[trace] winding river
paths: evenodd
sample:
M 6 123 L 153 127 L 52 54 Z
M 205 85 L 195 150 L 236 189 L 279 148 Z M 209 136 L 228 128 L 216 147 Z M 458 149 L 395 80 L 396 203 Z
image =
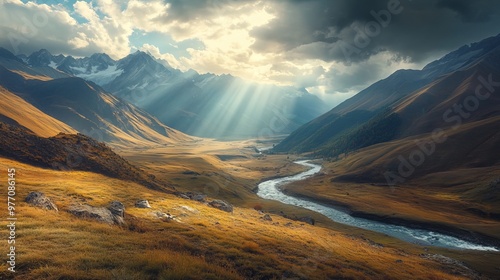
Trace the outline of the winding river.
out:
M 414 243 L 426 246 L 433 246 L 457 249 L 462 249 L 488 251 L 500 251 L 500 250 L 494 247 L 476 244 L 451 236 L 423 229 L 413 229 L 398 225 L 394 225 L 366 219 L 354 217 L 345 212 L 323 205 L 284 194 L 278 187 L 291 182 L 302 180 L 315 174 L 321 170 L 321 166 L 305 161 L 297 161 L 296 163 L 311 168 L 307 171 L 291 176 L 264 181 L 258 185 L 257 195 L 265 199 L 276 200 L 280 202 L 305 208 L 320 213 L 334 221 L 340 223 L 386 234 L 408 242 Z

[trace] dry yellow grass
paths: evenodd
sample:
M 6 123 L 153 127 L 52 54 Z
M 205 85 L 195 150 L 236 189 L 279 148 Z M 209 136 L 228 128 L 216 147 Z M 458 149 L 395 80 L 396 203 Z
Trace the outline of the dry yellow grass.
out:
M 458 275 L 451 275 L 450 267 L 419 257 L 422 249 L 409 246 L 403 249 L 375 246 L 370 242 L 334 230 L 293 222 L 273 215 L 273 222 L 261 221 L 258 211 L 236 207 L 234 213 L 226 213 L 199 203 L 150 190 L 134 183 L 126 182 L 87 172 L 62 172 L 37 168 L 6 159 L 0 159 L 0 171 L 14 166 L 17 170 L 18 228 L 17 246 L 18 250 L 17 272 L 13 275 L 6 272 L 6 264 L 2 261 L 0 278 L 31 279 L 284 279 L 326 279 L 337 278 L 364 279 L 463 279 Z M 119 200 L 125 204 L 127 226 L 122 228 L 76 218 L 64 211 L 71 203 L 84 202 L 95 206 L 108 204 L 111 200 Z M 31 191 L 41 191 L 55 200 L 61 211 L 55 212 L 38 209 L 19 201 Z M 154 211 L 168 212 L 177 217 L 178 221 L 165 222 L 152 215 Z M 149 199 L 153 209 L 139 209 L 132 206 L 137 199 Z M 6 228 L 1 228 L 0 235 L 6 236 Z
M 41 137 L 48 137 L 56 135 L 61 132 L 68 133 L 76 133 L 76 131 L 69 126 L 58 120 L 42 112 L 38 109 L 18 96 L 11 92 L 0 86 L 0 116 L 4 116 L 16 121 L 21 125 L 29 129 Z

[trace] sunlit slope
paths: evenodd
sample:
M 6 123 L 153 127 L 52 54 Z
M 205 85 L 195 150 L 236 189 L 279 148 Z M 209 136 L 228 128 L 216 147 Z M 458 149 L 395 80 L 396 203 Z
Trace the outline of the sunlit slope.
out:
M 480 61 L 468 68 L 460 70 L 434 82 L 410 95 L 392 109 L 401 118 L 401 127 L 399 127 L 399 138 L 431 132 L 437 128 L 442 129 L 459 126 L 464 123 L 470 123 L 500 115 L 500 77 L 500 67 L 490 62 L 500 62 L 500 47 L 484 60 Z
M 58 69 L 92 81 L 101 86 L 107 91 L 126 100 L 150 113 L 167 125 L 191 135 L 214 138 L 238 138 L 259 137 L 287 134 L 306 122 L 316 117 L 328 109 L 321 99 L 303 89 L 254 83 L 229 75 L 199 74 L 192 70 L 184 73 L 167 65 L 163 65 L 149 54 L 138 51 L 117 61 L 112 60 L 104 54 L 96 54 L 88 58 L 72 59 L 65 59 Z M 45 52 L 48 60 L 52 59 L 53 63 L 57 64 L 57 57 Z M 82 73 L 80 69 L 86 69 Z
M 409 162 L 412 155 L 412 162 L 417 162 L 418 166 L 413 164 L 415 170 L 406 179 L 411 179 L 428 174 L 461 168 L 470 168 L 494 166 L 500 164 L 500 130 L 500 115 L 480 121 L 464 124 L 456 129 L 450 128 L 438 134 L 431 133 L 374 145 L 360 150 L 339 161 L 341 168 L 335 172 L 340 175 L 339 179 L 361 182 L 387 182 L 384 173 L 389 171 L 399 174 L 400 157 Z M 414 155 L 423 153 L 423 157 Z
M 48 137 L 53 136 L 61 132 L 66 133 L 77 133 L 74 129 L 62 122 L 44 113 L 18 96 L 12 93 L 0 86 L 0 120 L 13 124 L 17 124 L 27 128 L 41 137 Z
M 190 200 L 186 200 L 147 189 L 138 184 L 117 180 L 87 172 L 62 172 L 37 168 L 10 160 L 0 159 L 0 169 L 15 167 L 17 183 L 23 187 L 18 189 L 17 198 L 23 198 L 31 191 L 41 191 L 53 199 L 59 208 L 59 212 L 46 211 L 29 206 L 20 199 L 16 209 L 22 234 L 18 236 L 19 267 L 14 279 L 240 279 L 408 279 L 468 279 L 472 272 L 453 263 L 445 264 L 430 260 L 432 253 L 410 246 L 403 248 L 385 247 L 360 237 L 288 220 L 272 215 L 273 221 L 263 221 L 256 210 L 236 207 L 233 213 L 227 213 Z M 95 221 L 78 219 L 66 212 L 67 207 L 75 203 L 84 203 L 96 206 L 104 206 L 113 200 L 119 200 L 126 206 L 125 217 L 127 225 L 122 228 L 99 223 Z M 133 208 L 136 199 L 148 199 L 153 208 L 149 209 Z M 165 222 L 156 216 L 158 211 L 176 216 L 175 221 Z M 3 262 L 0 277 L 11 277 Z M 0 233 L 5 236 L 7 228 L 1 228 Z
M 190 137 L 164 125 L 155 118 L 134 106 L 118 99 L 104 91 L 96 85 L 79 78 L 65 78 L 45 80 L 32 78 L 27 73 L 19 71 L 14 72 L 0 66 L 2 74 L 0 78 L 0 83 L 4 88 L 20 97 L 44 113 L 66 124 L 79 132 L 101 141 L 124 145 L 139 145 L 144 146 L 160 144 L 169 144 L 190 139 Z

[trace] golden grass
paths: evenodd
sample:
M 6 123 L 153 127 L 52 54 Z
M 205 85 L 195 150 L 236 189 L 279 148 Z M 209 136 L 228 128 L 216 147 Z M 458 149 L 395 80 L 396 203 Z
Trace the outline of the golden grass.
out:
M 31 191 L 41 191 L 55 200 L 61 212 L 44 211 L 20 201 L 16 210 L 18 214 L 18 236 L 17 240 L 18 256 L 15 279 L 281 279 L 285 278 L 324 279 L 339 278 L 362 279 L 432 279 L 464 279 L 458 275 L 450 275 L 448 267 L 418 256 L 424 250 L 411 246 L 406 247 L 404 254 L 397 248 L 391 246 L 377 247 L 362 239 L 333 230 L 305 224 L 288 220 L 274 215 L 272 222 L 262 221 L 256 210 L 236 207 L 234 213 L 230 214 L 198 203 L 147 189 L 137 184 L 118 180 L 87 172 L 61 172 L 37 168 L 6 159 L 0 159 L 0 171 L 10 167 L 17 167 L 18 202 Z M 122 228 L 87 220 L 78 219 L 64 211 L 70 204 L 80 201 L 93 205 L 105 205 L 112 200 L 119 200 L 125 204 L 127 226 Z M 152 215 L 154 211 L 167 212 L 177 217 L 178 221 L 165 222 Z M 148 209 L 133 208 L 136 199 L 148 199 L 154 208 Z M 12 277 L 6 271 L 6 263 L 1 263 L 0 278 Z M 6 236 L 6 229 L 1 228 L 0 235 Z
M 0 114 L 6 117 L 17 121 L 20 125 L 25 127 L 42 137 L 48 137 L 56 135 L 61 132 L 68 133 L 76 133 L 76 131 L 69 126 L 58 120 L 44 113 L 15 94 L 0 86 Z

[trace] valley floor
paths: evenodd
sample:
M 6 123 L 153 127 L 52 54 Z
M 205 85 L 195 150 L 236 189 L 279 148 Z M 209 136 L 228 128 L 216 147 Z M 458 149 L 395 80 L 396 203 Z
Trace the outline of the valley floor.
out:
M 18 190 L 17 197 L 18 229 L 16 274 L 9 274 L 5 261 L 0 266 L 0 278 L 33 279 L 324 279 L 340 278 L 351 279 L 465 279 L 480 277 L 492 278 L 499 273 L 500 254 L 420 247 L 380 234 L 334 223 L 322 215 L 303 209 L 261 199 L 255 195 L 254 190 L 258 183 L 264 179 L 298 173 L 305 168 L 292 163 L 299 158 L 293 156 L 260 154 L 254 147 L 262 144 L 251 141 L 220 142 L 208 140 L 198 140 L 179 145 L 137 150 L 116 150 L 123 156 L 146 171 L 174 186 L 177 190 L 204 193 L 210 197 L 227 200 L 236 206 L 233 213 L 227 213 L 198 202 L 152 190 L 131 182 L 123 181 L 88 172 L 47 170 L 0 158 L 1 171 L 14 166 L 17 170 Z M 120 227 L 76 218 L 66 211 L 70 205 L 77 203 L 103 206 L 114 200 L 120 200 L 126 207 L 125 216 L 126 226 Z M 53 199 L 59 208 L 59 212 L 37 209 L 22 201 L 30 191 L 41 191 Z M 377 195 L 379 189 L 360 186 L 349 191 L 349 196 L 374 196 L 381 205 L 394 204 L 394 196 Z M 317 222 L 315 226 L 284 218 L 283 214 L 292 217 L 312 216 Z M 140 199 L 147 199 L 153 208 L 147 209 L 134 208 L 134 202 Z M 165 221 L 157 217 L 156 212 L 168 213 L 176 217 L 173 221 Z M 427 219 L 426 212 L 408 212 L 406 217 Z M 272 221 L 263 220 L 263 214 L 255 209 L 270 213 Z M 0 234 L 7 237 L 7 228 L 1 227 Z M 448 211 L 435 205 L 435 211 Z M 405 213 L 396 207 L 394 211 Z M 289 189 L 300 189 L 295 185 Z M 310 180 L 324 180 L 319 177 Z

